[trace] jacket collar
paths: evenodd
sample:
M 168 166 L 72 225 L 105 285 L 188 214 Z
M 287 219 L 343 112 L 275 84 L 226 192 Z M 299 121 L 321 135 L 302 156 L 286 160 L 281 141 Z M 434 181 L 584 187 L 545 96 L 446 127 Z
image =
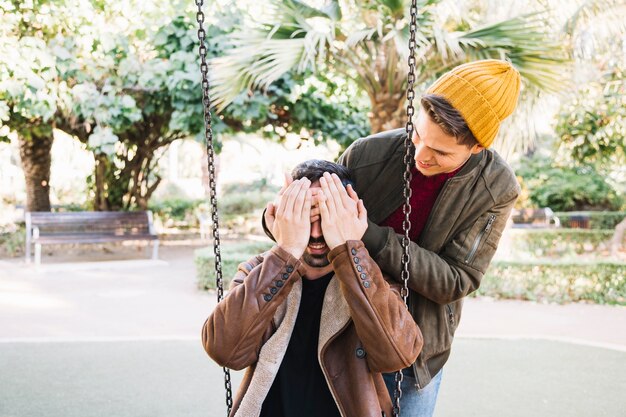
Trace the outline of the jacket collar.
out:
M 261 349 L 249 387 L 235 415 L 236 417 L 251 416 L 258 416 L 261 410 L 261 406 L 273 383 L 288 346 L 298 313 L 302 294 L 302 281 L 297 281 L 294 285 L 286 300 L 277 310 L 274 316 L 274 321 L 277 325 L 277 330 L 267 341 Z M 326 290 L 320 320 L 320 333 L 318 341 L 318 358 L 321 364 L 321 353 L 324 346 L 339 332 L 346 326 L 350 320 L 349 308 L 341 292 L 339 280 L 332 278 Z
M 347 325 L 351 318 L 348 305 L 341 291 L 339 279 L 333 278 L 328 285 L 324 298 L 323 306 L 321 314 L 320 325 L 320 330 L 318 344 L 318 358 L 321 359 L 323 349 L 332 337 L 341 331 Z

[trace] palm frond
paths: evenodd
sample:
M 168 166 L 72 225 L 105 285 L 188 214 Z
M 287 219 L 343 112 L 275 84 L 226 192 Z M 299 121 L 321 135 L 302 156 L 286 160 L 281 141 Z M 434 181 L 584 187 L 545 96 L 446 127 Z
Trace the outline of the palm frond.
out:
M 260 21 L 257 28 L 238 32 L 232 35 L 229 49 L 224 56 L 214 59 L 210 63 L 213 102 L 218 112 L 230 104 L 242 91 L 254 89 L 265 89 L 272 83 L 291 70 L 301 72 L 315 68 L 316 61 L 325 59 L 326 51 L 333 42 L 334 34 L 334 23 L 324 12 L 294 0 L 282 2 L 275 1 L 272 5 L 272 16 L 259 17 L 259 20 L 268 19 L 266 22 Z M 314 22 L 318 24 L 318 28 L 312 26 Z
M 350 33 L 345 41 L 346 48 L 353 48 L 358 44 L 367 40 L 371 40 L 372 37 L 376 34 L 377 30 L 376 28 L 367 28 L 369 29 L 358 30 L 354 32 Z
M 565 23 L 563 31 L 571 36 L 582 26 L 587 26 L 596 22 L 596 26 L 600 25 L 605 28 L 609 28 L 611 32 L 614 31 L 623 34 L 626 24 L 624 17 L 624 13 L 626 9 L 626 2 L 623 0 L 587 0 L 582 3 Z
M 521 75 L 528 83 L 545 91 L 554 92 L 561 90 L 565 79 L 564 74 L 568 69 L 569 57 L 555 35 L 549 36 L 545 23 L 545 15 L 541 13 L 536 13 L 517 17 L 459 34 L 459 43 L 470 60 L 491 58 L 508 60 L 519 70 Z
M 277 40 L 253 39 L 247 37 L 248 41 L 228 51 L 227 55 L 212 60 L 210 64 L 213 103 L 218 111 L 222 110 L 229 104 L 243 91 L 250 89 L 264 89 L 287 72 L 296 67 L 302 67 L 308 63 L 304 38 L 283 39 Z

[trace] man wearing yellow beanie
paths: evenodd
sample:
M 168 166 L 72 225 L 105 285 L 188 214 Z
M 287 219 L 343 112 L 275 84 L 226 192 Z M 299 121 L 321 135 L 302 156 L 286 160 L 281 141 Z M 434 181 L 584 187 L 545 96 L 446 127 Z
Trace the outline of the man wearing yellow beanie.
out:
M 424 347 L 416 362 L 403 372 L 401 408 L 403 416 L 432 416 L 442 375 L 442 369 L 449 356 L 453 337 L 460 319 L 463 298 L 478 288 L 495 252 L 502 232 L 520 190 L 513 171 L 497 153 L 488 149 L 496 137 L 502 121 L 512 113 L 516 105 L 520 88 L 520 74 L 510 63 L 498 60 L 482 60 L 458 66 L 438 79 L 423 95 L 412 138 L 415 164 L 412 169 L 409 262 L 409 310 L 423 333 Z M 405 129 L 396 129 L 356 140 L 338 160 L 349 168 L 356 183 L 356 190 L 368 211 L 368 228 L 362 239 L 371 256 L 384 272 L 401 282 L 403 248 L 400 243 L 403 233 L 404 149 Z M 393 374 L 386 374 L 385 379 L 392 396 L 395 387 Z

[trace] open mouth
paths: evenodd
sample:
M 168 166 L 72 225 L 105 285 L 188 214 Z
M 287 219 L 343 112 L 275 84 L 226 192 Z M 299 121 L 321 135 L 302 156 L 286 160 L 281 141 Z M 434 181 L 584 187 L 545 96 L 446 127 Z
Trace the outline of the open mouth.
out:
M 308 246 L 308 249 L 311 254 L 322 254 L 326 252 L 328 248 L 325 242 L 314 242 L 316 243 L 311 242 Z

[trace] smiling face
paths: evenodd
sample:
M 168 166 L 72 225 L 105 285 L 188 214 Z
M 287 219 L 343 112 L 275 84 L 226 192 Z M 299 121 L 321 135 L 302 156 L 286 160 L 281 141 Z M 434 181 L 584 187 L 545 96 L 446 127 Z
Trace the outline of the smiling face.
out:
M 321 224 L 321 220 L 317 219 L 311 222 L 310 241 L 302 257 L 306 272 L 305 276 L 309 279 L 323 276 L 332 271 L 332 266 L 329 261 L 327 256 L 330 250 L 324 239 Z M 316 197 L 317 192 L 322 191 L 318 180 L 311 184 L 310 189 L 313 195 L 312 202 L 312 207 L 316 207 L 318 203 Z
M 459 144 L 454 136 L 448 134 L 437 124 L 428 115 L 423 109 L 421 109 L 416 122 L 412 141 L 416 148 L 415 155 L 416 169 L 425 176 L 431 176 L 443 173 L 451 172 L 462 166 L 472 155 L 481 152 L 483 147 L 477 144 L 470 147 L 463 144 Z

